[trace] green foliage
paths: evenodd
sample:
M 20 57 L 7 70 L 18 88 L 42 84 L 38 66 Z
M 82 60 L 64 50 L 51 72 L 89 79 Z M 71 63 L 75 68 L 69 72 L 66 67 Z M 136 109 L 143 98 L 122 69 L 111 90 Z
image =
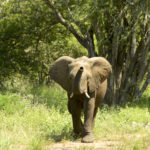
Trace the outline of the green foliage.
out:
M 0 3 L 1 8 L 0 11 L 0 55 L 0 66 L 1 70 L 0 75 L 0 81 L 5 81 L 9 78 L 13 77 L 17 73 L 18 73 L 31 79 L 31 80 L 41 84 L 45 81 L 48 81 L 47 76 L 50 64 L 57 58 L 63 55 L 75 56 L 76 57 L 80 55 L 86 55 L 86 50 L 81 51 L 79 50 L 84 48 L 81 48 L 66 29 L 59 24 L 54 17 L 50 9 L 40 0 L 33 1 L 29 0 L 22 1 L 18 0 L 13 0 L 5 2 L 1 0 Z M 70 42 L 70 39 L 73 39 L 72 42 Z

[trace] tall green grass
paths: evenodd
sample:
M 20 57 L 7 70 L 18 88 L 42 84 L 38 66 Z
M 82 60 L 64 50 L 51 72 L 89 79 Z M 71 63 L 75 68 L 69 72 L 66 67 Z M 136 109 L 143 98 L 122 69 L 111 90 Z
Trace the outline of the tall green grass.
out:
M 0 94 L 0 150 L 17 150 L 21 149 L 26 150 L 42 150 L 46 149 L 46 145 L 51 145 L 52 143 L 66 141 L 73 141 L 72 124 L 71 116 L 68 112 L 67 107 L 67 96 L 65 92 L 62 88 L 56 85 L 49 87 L 44 86 L 38 87 L 32 86 L 28 83 L 22 82 L 24 83 L 18 83 L 18 85 L 13 87 L 14 88 L 9 87 L 6 91 Z M 113 108 L 109 108 L 106 106 L 98 112 L 94 131 L 97 143 L 99 141 L 114 141 L 118 143 L 113 147 L 117 150 L 145 150 L 148 148 L 150 139 L 150 115 L 149 110 L 148 101 L 150 97 L 150 89 L 148 89 L 140 101 L 137 105 L 123 107 Z

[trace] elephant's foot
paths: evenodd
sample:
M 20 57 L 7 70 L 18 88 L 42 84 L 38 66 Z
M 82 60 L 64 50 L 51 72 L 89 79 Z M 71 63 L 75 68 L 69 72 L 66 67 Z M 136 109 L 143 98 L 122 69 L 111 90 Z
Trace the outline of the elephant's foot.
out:
M 83 137 L 81 141 L 83 143 L 93 143 L 94 139 L 93 135 L 91 134 L 90 134 L 83 136 Z
M 74 139 L 78 139 L 81 138 L 81 133 L 74 133 L 73 137 Z
M 82 137 L 82 129 L 77 129 L 79 130 L 74 130 L 74 134 L 73 135 L 74 139 L 77 139 Z

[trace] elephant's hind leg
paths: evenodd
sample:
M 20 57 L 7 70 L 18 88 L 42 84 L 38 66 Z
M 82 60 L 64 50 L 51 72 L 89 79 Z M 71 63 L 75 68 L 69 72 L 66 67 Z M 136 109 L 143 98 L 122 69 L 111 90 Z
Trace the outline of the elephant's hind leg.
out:
M 74 99 L 69 99 L 68 104 L 68 109 L 72 116 L 73 126 L 74 131 L 75 135 L 75 137 L 81 136 L 83 126 L 82 123 L 80 116 L 81 118 L 81 105 L 78 100 Z

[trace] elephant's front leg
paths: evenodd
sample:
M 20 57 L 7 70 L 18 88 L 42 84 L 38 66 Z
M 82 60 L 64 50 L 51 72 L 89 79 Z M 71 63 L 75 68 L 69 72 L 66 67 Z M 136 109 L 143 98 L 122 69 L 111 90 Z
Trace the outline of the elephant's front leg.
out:
M 68 104 L 68 109 L 72 116 L 73 126 L 75 136 L 74 134 L 75 137 L 81 136 L 82 130 L 82 125 L 83 127 L 81 120 L 80 116 L 81 118 L 81 106 L 77 99 L 73 98 L 74 99 L 69 99 Z
M 90 99 L 86 99 L 84 102 L 84 122 L 83 131 L 83 135 L 82 142 L 86 143 L 90 143 L 93 142 L 94 139 L 93 134 L 93 118 L 95 106 L 95 93 L 92 94 Z

